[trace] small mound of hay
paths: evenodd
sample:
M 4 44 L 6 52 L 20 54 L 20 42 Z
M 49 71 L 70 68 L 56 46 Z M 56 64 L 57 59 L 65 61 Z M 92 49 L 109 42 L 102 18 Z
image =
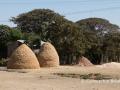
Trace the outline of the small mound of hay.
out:
M 114 62 L 109 62 L 111 63 L 106 63 L 101 65 L 97 65 L 96 67 L 105 68 L 120 68 L 120 63 Z
M 42 45 L 38 54 L 38 59 L 41 67 L 55 67 L 59 66 L 59 57 L 57 52 L 53 45 L 48 42 L 47 42 Z
M 35 55 L 32 51 L 27 45 L 23 44 L 17 48 L 12 54 L 7 64 L 7 68 L 10 69 L 39 69 L 40 67 L 39 63 Z
M 83 57 L 80 57 L 77 61 L 79 62 L 77 64 L 81 66 L 93 66 L 93 64 L 89 61 L 91 60 L 89 60 L 85 57 L 81 56 Z

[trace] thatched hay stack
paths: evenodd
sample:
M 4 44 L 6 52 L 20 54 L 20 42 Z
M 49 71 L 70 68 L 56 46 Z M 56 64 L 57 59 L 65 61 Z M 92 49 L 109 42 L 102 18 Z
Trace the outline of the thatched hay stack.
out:
M 7 67 L 9 69 L 39 69 L 40 67 L 39 63 L 35 55 L 32 51 L 27 45 L 23 44 L 17 48 L 12 54 L 8 62 Z
M 80 57 L 77 61 L 79 62 L 77 64 L 81 66 L 93 66 L 93 64 L 89 61 L 91 60 L 89 60 L 85 57 L 81 56 L 83 57 Z
M 55 67 L 59 66 L 59 57 L 57 52 L 53 45 L 48 42 L 47 42 L 42 45 L 38 54 L 38 59 L 41 67 Z

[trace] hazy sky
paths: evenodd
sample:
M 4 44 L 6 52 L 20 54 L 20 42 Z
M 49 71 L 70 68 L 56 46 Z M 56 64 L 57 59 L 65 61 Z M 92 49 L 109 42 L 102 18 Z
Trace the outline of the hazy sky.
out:
M 107 19 L 112 23 L 116 24 L 120 26 L 120 0 L 0 0 L 0 24 L 5 24 L 10 26 L 14 26 L 15 25 L 11 22 L 9 22 L 9 19 L 12 17 L 14 17 L 22 13 L 27 12 L 34 9 L 43 8 L 48 8 L 54 10 L 56 12 L 60 13 L 60 14 L 65 16 L 66 18 L 70 20 L 75 21 L 86 18 L 91 17 L 98 17 Z

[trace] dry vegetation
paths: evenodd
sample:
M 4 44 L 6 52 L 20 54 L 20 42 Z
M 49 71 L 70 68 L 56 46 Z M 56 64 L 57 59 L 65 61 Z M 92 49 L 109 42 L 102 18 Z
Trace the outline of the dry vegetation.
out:
M 38 61 L 39 61 L 41 67 L 54 67 L 59 66 L 59 57 L 56 50 L 53 45 L 48 42 L 45 43 L 41 46 L 40 51 L 37 56 L 38 57 Z
M 94 66 L 88 67 L 70 66 L 59 66 L 61 67 L 47 68 L 42 68 L 39 70 L 29 70 L 21 69 L 23 70 L 17 69 L 19 70 L 13 69 L 8 69 L 8 70 L 5 68 L 1 68 L 0 75 L 0 80 L 1 80 L 0 84 L 1 90 L 67 90 L 65 89 L 72 90 L 107 90 L 105 89 L 112 90 L 120 90 L 120 80 L 119 82 L 120 74 L 120 68 L 104 67 L 100 68 L 102 67 Z M 89 79 L 75 78 L 78 76 L 90 78 L 86 75 L 92 76 L 95 75 L 95 76 L 97 75 L 101 77 L 102 75 L 102 79 L 103 79 L 103 76 L 107 76 L 111 77 L 109 79 L 105 80 L 98 80 Z M 59 73 L 65 75 L 72 75 L 69 77 L 62 77 L 58 75 L 55 75 L 55 73 L 57 74 Z M 112 76 L 113 79 L 111 79 Z M 111 81 L 114 80 L 114 82 Z
M 32 51 L 27 45 L 23 44 L 17 48 L 12 54 L 8 61 L 7 68 L 10 69 L 39 69 L 40 67 L 39 63 L 35 55 Z

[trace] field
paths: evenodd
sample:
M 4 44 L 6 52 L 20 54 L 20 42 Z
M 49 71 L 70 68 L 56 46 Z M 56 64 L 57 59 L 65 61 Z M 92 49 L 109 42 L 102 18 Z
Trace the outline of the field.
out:
M 120 69 L 119 67 L 115 68 L 109 67 L 102 67 L 96 66 L 88 67 L 70 66 L 59 66 L 61 67 L 53 68 L 42 68 L 39 70 L 8 70 L 4 67 L 1 67 L 0 70 L 0 90 L 108 90 L 120 90 Z M 110 77 L 106 79 L 98 78 L 98 80 L 90 79 L 89 78 L 83 79 L 78 76 L 75 77 L 75 75 L 87 75 L 90 74 L 98 74 Z

